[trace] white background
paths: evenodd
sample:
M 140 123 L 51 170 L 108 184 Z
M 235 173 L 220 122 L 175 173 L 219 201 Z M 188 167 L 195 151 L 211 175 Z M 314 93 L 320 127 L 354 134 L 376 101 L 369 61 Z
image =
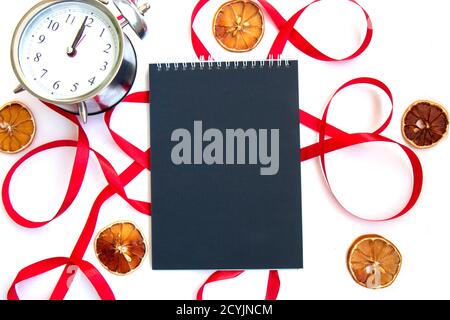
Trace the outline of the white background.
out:
M 448 210 L 448 189 L 450 178 L 449 140 L 445 140 L 432 149 L 418 152 L 424 171 L 423 192 L 415 208 L 405 216 L 392 222 L 372 223 L 354 218 L 338 206 L 325 184 L 317 159 L 302 163 L 304 270 L 280 270 L 281 283 L 279 299 L 345 298 L 368 299 L 414 298 L 450 298 L 448 287 L 450 280 L 446 270 L 450 262 L 448 250 L 450 216 Z M 285 52 L 287 57 L 300 60 L 300 107 L 319 117 L 327 101 L 338 86 L 354 77 L 367 76 L 379 78 L 391 88 L 395 101 L 394 118 L 385 135 L 403 143 L 399 122 L 405 108 L 416 99 L 432 99 L 450 106 L 450 84 L 447 76 L 450 69 L 449 18 L 450 2 L 442 0 L 376 0 L 360 0 L 374 22 L 374 38 L 368 50 L 356 60 L 343 63 L 323 63 L 311 59 L 288 44 Z M 398 148 L 377 143 L 347 149 L 328 156 L 330 177 L 337 196 L 350 209 L 366 217 L 385 217 L 401 208 L 408 198 L 411 187 L 411 174 L 408 162 Z M 95 197 L 106 184 L 95 158 L 91 157 L 86 179 L 78 197 L 70 209 L 60 218 L 43 228 L 31 230 L 17 226 L 0 206 L 0 242 L 2 250 L 0 261 L 0 298 L 5 298 L 9 286 L 20 269 L 41 259 L 58 256 L 69 256 L 83 226 Z M 137 81 L 132 91 L 147 89 L 147 63 L 155 62 L 196 60 L 190 42 L 190 14 L 197 0 L 152 0 L 152 10 L 147 15 L 149 34 L 143 42 L 132 36 L 140 61 Z M 74 154 L 74 149 L 59 149 L 39 154 L 21 167 L 14 178 L 11 188 L 12 201 L 18 211 L 30 219 L 39 221 L 52 217 L 64 196 Z M 316 46 L 334 57 L 344 57 L 357 48 L 365 33 L 365 18 L 355 6 L 345 0 L 326 0 L 309 8 L 297 25 L 298 30 Z M 37 1 L 21 0 L 2 8 L 2 24 L 0 28 L 0 104 L 17 98 L 31 106 L 37 122 L 37 134 L 31 148 L 56 139 L 75 139 L 78 134 L 75 127 L 26 93 L 16 96 L 11 91 L 17 84 L 10 65 L 9 54 L 11 36 L 19 18 Z M 211 271 L 152 271 L 148 258 L 140 269 L 125 278 L 107 273 L 98 262 L 91 244 L 84 256 L 104 274 L 118 299 L 193 299 L 197 290 Z M 395 283 L 389 288 L 375 291 L 363 288 L 354 283 L 346 268 L 346 251 L 356 237 L 367 233 L 379 233 L 394 242 L 403 255 L 403 266 Z M 389 105 L 382 93 L 366 87 L 347 89 L 334 101 L 330 122 L 350 132 L 373 130 L 387 116 Z M 268 21 L 264 38 L 258 48 L 248 54 L 234 54 L 224 51 L 214 40 L 211 33 L 212 16 L 223 0 L 211 0 L 199 14 L 195 27 L 200 37 L 216 59 L 264 59 L 276 35 L 276 28 Z M 267 271 L 250 271 L 236 279 L 209 285 L 205 291 L 205 299 L 264 299 Z M 115 112 L 112 125 L 119 133 L 144 150 L 149 146 L 148 106 L 144 104 L 124 104 Z M 103 153 L 120 172 L 130 164 L 130 159 L 118 152 L 105 128 L 102 116 L 90 117 L 86 127 L 92 146 Z M 136 222 L 150 240 L 150 218 L 137 213 L 119 198 L 115 196 L 103 206 L 97 226 L 97 230 L 117 220 L 126 219 Z M 24 298 L 47 298 L 60 273 L 59 269 L 18 286 L 19 295 Z M 87 282 L 79 273 L 66 297 L 71 299 L 98 298 Z M 140 176 L 126 188 L 133 198 L 150 200 L 149 173 Z M 308 2 L 272 0 L 273 4 L 287 19 Z M 11 166 L 23 155 L 0 155 L 0 182 Z M 301 127 L 301 145 L 305 146 L 318 140 L 316 133 Z

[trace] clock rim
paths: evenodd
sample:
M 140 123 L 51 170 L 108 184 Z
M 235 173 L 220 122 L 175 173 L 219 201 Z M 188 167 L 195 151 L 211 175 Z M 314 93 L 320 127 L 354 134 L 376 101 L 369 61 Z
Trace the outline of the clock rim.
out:
M 30 93 L 39 99 L 50 103 L 59 104 L 76 104 L 90 99 L 96 96 L 113 82 L 117 75 L 123 62 L 124 52 L 124 36 L 123 31 L 117 19 L 107 7 L 101 3 L 95 0 L 43 0 L 32 7 L 21 19 L 15 29 L 12 40 L 10 54 L 12 67 L 15 74 L 21 85 Z M 96 88 L 85 94 L 73 98 L 55 99 L 48 97 L 42 96 L 34 91 L 31 87 L 27 85 L 27 81 L 20 65 L 19 58 L 19 43 L 22 35 L 32 18 L 42 11 L 56 4 L 63 3 L 76 2 L 90 5 L 106 14 L 118 35 L 118 54 L 117 61 L 107 77 Z

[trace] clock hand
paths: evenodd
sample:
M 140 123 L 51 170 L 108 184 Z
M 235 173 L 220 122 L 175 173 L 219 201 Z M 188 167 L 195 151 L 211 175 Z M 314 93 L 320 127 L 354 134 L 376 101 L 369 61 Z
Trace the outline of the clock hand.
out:
M 78 41 L 76 47 L 78 47 L 82 42 L 86 36 L 86 34 L 83 34 L 83 35 L 79 41 L 79 43 Z
M 75 38 L 71 46 L 67 48 L 67 53 L 69 57 L 74 57 L 76 54 L 76 48 L 78 45 L 83 35 L 85 29 L 88 16 L 86 16 L 80 28 L 77 33 Z

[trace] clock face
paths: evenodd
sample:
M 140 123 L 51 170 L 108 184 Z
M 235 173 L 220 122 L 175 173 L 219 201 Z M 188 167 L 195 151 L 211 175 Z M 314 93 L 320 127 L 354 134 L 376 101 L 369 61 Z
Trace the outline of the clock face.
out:
M 117 31 L 117 22 L 114 17 L 88 2 L 72 1 L 55 2 L 45 7 L 34 15 L 25 25 L 18 41 L 17 58 L 23 81 L 28 89 L 41 98 L 52 101 L 61 102 L 67 101 L 78 102 L 94 95 L 108 82 L 115 76 L 120 65 L 122 57 L 122 33 Z

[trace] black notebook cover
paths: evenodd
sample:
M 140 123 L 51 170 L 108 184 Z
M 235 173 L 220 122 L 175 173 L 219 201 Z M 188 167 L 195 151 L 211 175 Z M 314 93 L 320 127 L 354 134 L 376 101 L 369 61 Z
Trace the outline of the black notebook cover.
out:
M 299 140 L 298 66 L 296 61 L 289 61 L 289 65 L 283 64 L 256 63 L 166 64 L 150 66 L 151 128 L 151 156 L 152 164 L 151 179 L 152 201 L 152 260 L 154 269 L 256 269 L 301 268 L 303 264 Z

